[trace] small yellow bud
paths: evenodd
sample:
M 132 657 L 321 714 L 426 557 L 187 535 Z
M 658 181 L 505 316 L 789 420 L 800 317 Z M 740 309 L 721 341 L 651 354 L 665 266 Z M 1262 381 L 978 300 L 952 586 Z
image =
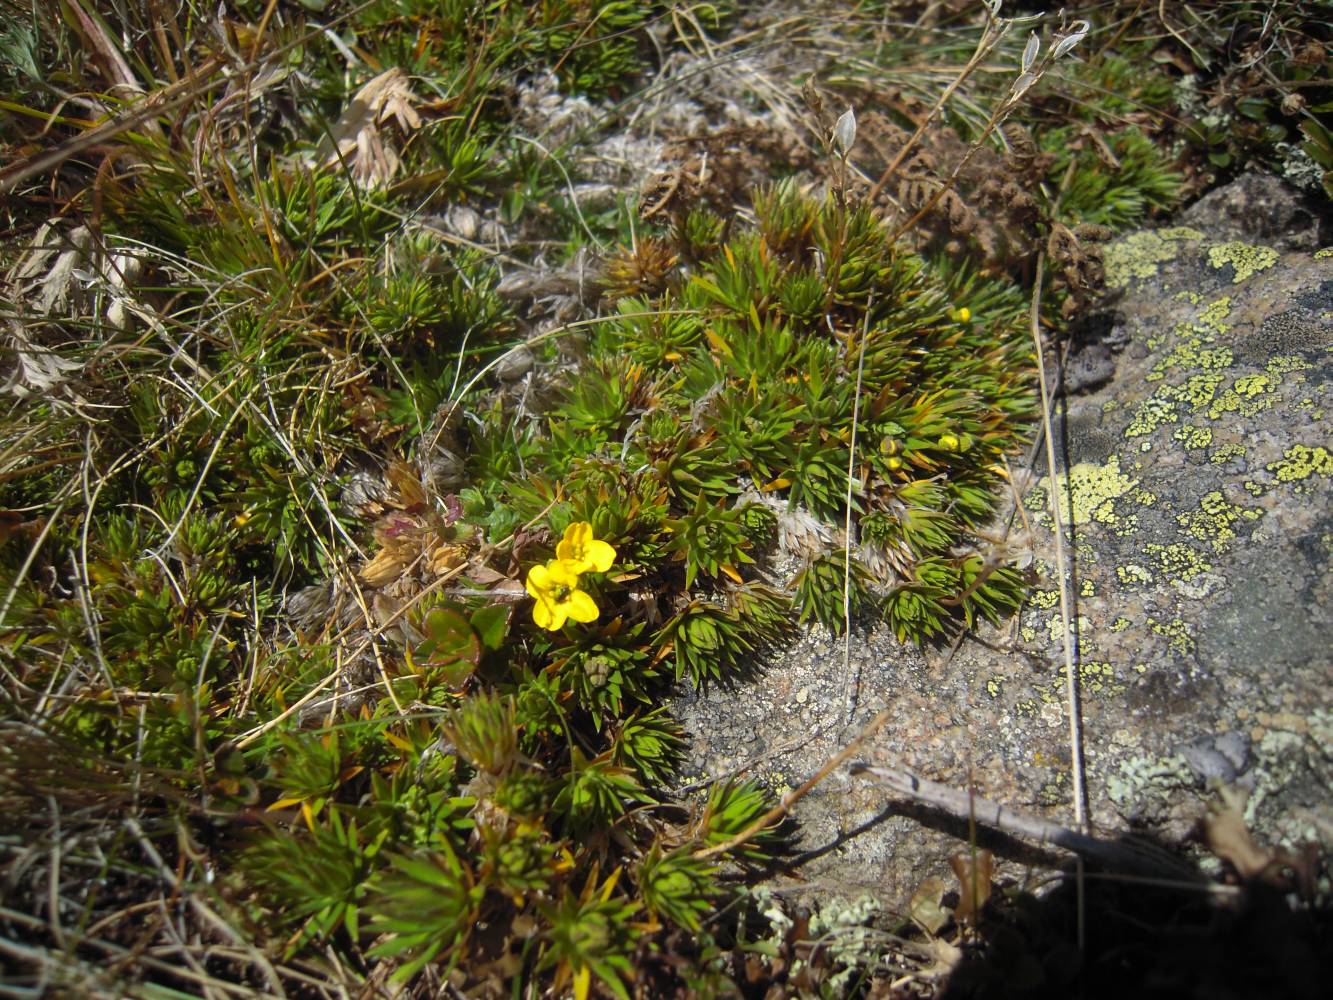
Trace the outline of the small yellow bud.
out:
M 903 461 L 899 458 L 895 456 L 888 459 L 886 465 L 889 470 L 895 472 L 901 470 L 903 467 Z
M 950 433 L 946 433 L 939 438 L 939 444 L 941 448 L 950 451 L 958 451 L 960 443 L 959 438 L 955 435 Z

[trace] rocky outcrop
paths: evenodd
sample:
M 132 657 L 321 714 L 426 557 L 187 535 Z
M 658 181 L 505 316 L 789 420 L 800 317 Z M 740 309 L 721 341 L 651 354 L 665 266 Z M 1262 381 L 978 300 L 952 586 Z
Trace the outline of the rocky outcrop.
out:
M 1245 818 L 1260 843 L 1333 843 L 1333 711 L 1329 697 L 1333 465 L 1328 421 L 1333 397 L 1333 250 L 1288 252 L 1210 233 L 1208 213 L 1198 212 L 1196 225 L 1133 233 L 1107 247 L 1109 296 L 1082 347 L 1095 346 L 1103 377 L 1079 384 L 1092 391 L 1060 401 L 1057 484 L 1072 526 L 1072 591 L 1090 813 L 1095 830 L 1139 830 L 1176 843 L 1190 832 L 1218 781 L 1250 789 Z M 1018 619 L 1007 629 L 984 630 L 955 649 L 904 649 L 883 629 L 853 632 L 850 645 L 814 630 L 770 662 L 760 678 L 734 688 L 684 696 L 678 708 L 692 735 L 691 764 L 702 777 L 743 771 L 783 791 L 800 783 L 884 706 L 891 720 L 857 756 L 871 763 L 899 767 L 1050 819 L 1071 820 L 1071 768 L 1062 636 L 1044 463 L 1039 463 L 1004 546 L 1012 558 L 1029 559 L 1039 582 Z M 948 875 L 947 857 L 966 845 L 966 826 L 890 800 L 882 790 L 842 768 L 797 805 L 808 890 L 817 895 L 869 893 L 900 906 L 927 875 Z M 1000 848 L 998 876 L 1022 877 L 1028 857 L 1012 845 Z M 855 691 L 853 725 L 843 711 Z

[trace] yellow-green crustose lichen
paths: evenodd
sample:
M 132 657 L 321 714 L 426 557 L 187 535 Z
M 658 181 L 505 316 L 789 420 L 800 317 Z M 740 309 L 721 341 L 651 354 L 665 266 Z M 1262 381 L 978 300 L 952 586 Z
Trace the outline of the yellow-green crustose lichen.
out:
M 1045 610 L 1048 610 L 1055 607 L 1059 601 L 1059 595 L 1058 591 L 1052 590 L 1037 590 L 1031 595 L 1030 602 L 1034 607 Z
M 1279 482 L 1288 483 L 1306 480 L 1315 475 L 1326 478 L 1333 474 L 1333 455 L 1323 446 L 1310 447 L 1301 443 L 1285 449 L 1283 460 L 1266 465 L 1268 470 L 1276 475 Z
M 1203 240 L 1205 233 L 1193 228 L 1184 226 L 1164 227 L 1156 231 L 1158 236 L 1165 240 L 1175 241 L 1192 240 Z
M 1142 402 L 1124 433 L 1125 438 L 1130 438 L 1148 435 L 1163 425 L 1177 423 L 1182 408 L 1191 413 L 1197 413 L 1211 402 L 1218 388 L 1225 379 L 1221 373 L 1202 373 L 1189 377 L 1184 383 L 1173 386 L 1163 386 Z
M 1192 626 L 1178 618 L 1161 621 L 1149 617 L 1148 622 L 1151 632 L 1167 639 L 1167 645 L 1169 649 L 1181 655 L 1187 655 L 1193 652 L 1196 647 Z
M 1209 262 L 1215 268 L 1220 268 L 1229 264 L 1234 268 L 1233 284 L 1238 284 L 1260 271 L 1271 267 L 1279 258 L 1278 252 L 1270 248 L 1255 246 L 1236 241 L 1210 246 L 1208 253 Z
M 1197 322 L 1197 326 L 1213 334 L 1223 333 L 1229 329 L 1229 325 L 1223 322 L 1231 314 L 1231 296 L 1224 296 L 1208 304 L 1200 313 Z
M 1049 640 L 1053 643 L 1061 642 L 1064 637 L 1064 629 L 1061 616 L 1057 614 L 1049 617 L 1045 623 Z M 1078 615 L 1071 623 L 1073 634 L 1080 636 L 1086 636 L 1092 634 L 1092 626 L 1090 621 L 1086 616 Z
M 1132 623 L 1130 619 L 1124 616 L 1118 616 L 1108 625 L 1110 632 L 1119 632 L 1129 627 Z
M 1126 686 L 1116 681 L 1114 668 L 1109 662 L 1090 660 L 1079 663 L 1077 667 L 1081 690 L 1092 693 L 1113 696 L 1123 693 Z M 1063 665 L 1049 687 L 1041 690 L 1040 695 L 1043 701 L 1049 703 L 1062 701 L 1067 695 L 1067 673 Z
M 1241 519 L 1256 520 L 1262 516 L 1262 510 L 1247 508 L 1228 502 L 1220 491 L 1211 491 L 1200 500 L 1198 510 L 1178 514 L 1176 520 L 1188 533 L 1197 539 L 1211 544 L 1215 552 L 1223 552 L 1237 536 L 1233 526 Z
M 1182 336 L 1174 348 L 1162 357 L 1145 377 L 1146 382 L 1161 380 L 1170 368 L 1191 369 L 1206 372 L 1218 372 L 1230 366 L 1235 360 L 1229 347 L 1204 347 L 1205 339 L 1198 336 L 1187 336 L 1185 330 L 1179 327 L 1176 332 Z
M 1145 231 L 1133 233 L 1106 248 L 1104 257 L 1106 284 L 1112 288 L 1124 288 L 1131 279 L 1148 279 L 1156 275 L 1160 263 L 1175 258 L 1179 249 L 1174 245 L 1177 241 L 1189 239 L 1201 239 L 1203 234 L 1195 230 L 1180 227 L 1155 231 Z
M 1121 472 L 1118 456 L 1113 455 L 1103 466 L 1090 463 L 1078 463 L 1066 473 L 1056 475 L 1057 495 L 1062 503 L 1069 496 L 1070 514 L 1074 525 L 1084 525 L 1094 520 L 1107 525 L 1114 525 L 1118 519 L 1113 502 L 1137 486 L 1137 481 Z M 1045 510 L 1050 487 L 1050 477 L 1043 477 L 1026 501 L 1030 510 Z
M 1279 356 L 1269 360 L 1264 371 L 1239 377 L 1210 403 L 1207 413 L 1210 419 L 1216 420 L 1228 413 L 1237 413 L 1246 417 L 1254 416 L 1272 407 L 1278 400 L 1277 390 L 1284 382 L 1284 376 L 1310 367 L 1309 363 L 1298 357 Z
M 1126 586 L 1151 584 L 1153 580 L 1152 573 L 1144 567 L 1134 564 L 1127 564 L 1116 567 L 1116 575 L 1121 584 Z
M 1313 398 L 1309 397 L 1304 397 L 1298 402 L 1296 407 L 1299 411 L 1307 413 L 1313 421 L 1323 421 L 1325 414 L 1324 408 L 1318 406 Z
M 1212 442 L 1212 430 L 1207 428 L 1198 428 L 1191 425 L 1182 425 L 1173 434 L 1173 439 L 1181 442 L 1186 451 L 1206 448 Z
M 1215 464 L 1223 464 L 1234 458 L 1241 458 L 1245 456 L 1246 452 L 1246 447 L 1238 443 L 1232 443 L 1222 446 L 1214 450 L 1210 456 L 1210 461 Z
M 1150 543 L 1144 546 L 1144 551 L 1156 560 L 1158 571 L 1171 582 L 1182 583 L 1189 582 L 1212 569 L 1211 565 L 1196 551 L 1187 545 L 1178 542 L 1165 545 Z
M 1165 425 L 1179 423 L 1184 415 L 1205 413 L 1213 421 L 1231 413 L 1249 417 L 1270 409 L 1279 399 L 1278 389 L 1290 375 L 1298 381 L 1305 376 L 1295 374 L 1311 367 L 1310 362 L 1294 354 L 1269 358 L 1263 371 L 1238 376 L 1223 390 L 1227 370 L 1235 363 L 1231 348 L 1207 346 L 1225 327 L 1222 321 L 1230 311 L 1229 299 L 1220 299 L 1206 307 L 1196 324 L 1177 324 L 1173 331 L 1179 342 L 1144 375 L 1147 381 L 1163 381 L 1172 370 L 1189 374 L 1181 383 L 1161 385 L 1152 395 L 1140 402 L 1124 433 L 1125 438 L 1143 437 Z M 1188 424 L 1177 429 L 1173 436 L 1188 450 L 1206 449 L 1212 438 L 1211 430 Z

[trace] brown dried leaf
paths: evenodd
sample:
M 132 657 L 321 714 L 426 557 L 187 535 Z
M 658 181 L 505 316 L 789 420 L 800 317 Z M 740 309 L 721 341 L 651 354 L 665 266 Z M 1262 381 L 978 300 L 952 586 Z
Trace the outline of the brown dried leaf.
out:
M 503 574 L 484 564 L 478 559 L 474 558 L 467 572 L 467 577 L 479 586 L 484 587 L 507 579 Z
M 369 586 L 377 588 L 382 587 L 398 579 L 419 554 L 418 548 L 395 541 L 390 541 L 367 563 L 361 569 L 359 575 L 362 581 Z
M 446 543 L 437 545 L 428 553 L 427 566 L 430 572 L 438 576 L 442 576 L 462 565 L 467 561 L 467 552 L 464 546 Z
M 1203 820 L 1203 833 L 1210 849 L 1217 856 L 1231 865 L 1242 878 L 1249 879 L 1262 874 L 1278 860 L 1272 850 L 1259 847 L 1254 841 L 1245 823 L 1244 810 L 1250 792 L 1246 790 L 1225 786 L 1219 789 L 1220 807 L 1215 806 Z
M 950 920 L 949 911 L 940 903 L 946 890 L 945 882 L 937 876 L 930 876 L 923 880 L 910 900 L 908 910 L 910 916 L 932 939 Z
M 421 482 L 421 477 L 414 467 L 402 461 L 396 460 L 391 462 L 385 473 L 385 478 L 396 493 L 400 507 L 409 510 L 424 508 L 428 501 L 427 493 Z
M 960 922 L 974 922 L 991 895 L 994 866 L 993 854 L 985 848 L 956 853 L 949 859 L 950 865 L 958 879 L 960 887 L 960 900 L 954 911 L 955 918 Z

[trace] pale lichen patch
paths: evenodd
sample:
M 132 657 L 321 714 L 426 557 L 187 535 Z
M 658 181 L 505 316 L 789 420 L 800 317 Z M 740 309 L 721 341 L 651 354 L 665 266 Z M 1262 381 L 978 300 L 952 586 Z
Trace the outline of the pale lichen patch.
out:
M 1030 603 L 1035 607 L 1044 610 L 1049 610 L 1055 607 L 1059 601 L 1059 595 L 1058 591 L 1052 590 L 1039 590 L 1032 593 L 1030 599 Z
M 1134 564 L 1126 564 L 1116 568 L 1116 575 L 1121 584 L 1126 586 L 1139 585 L 1147 585 L 1153 583 L 1153 576 L 1147 568 Z
M 1143 551 L 1155 559 L 1159 573 L 1174 583 L 1187 583 L 1212 570 L 1212 566 L 1197 551 L 1183 543 L 1177 542 L 1165 545 L 1153 543 L 1146 544 Z
M 1219 447 L 1213 451 L 1210 457 L 1210 461 L 1215 464 L 1223 464 L 1235 458 L 1243 458 L 1246 453 L 1246 447 L 1238 443 L 1231 443 Z
M 1199 325 L 1215 334 L 1227 331 L 1230 327 L 1223 322 L 1231 314 L 1231 296 L 1225 296 L 1212 302 L 1200 313 L 1198 321 Z
M 1153 806 L 1164 802 L 1175 789 L 1193 786 L 1193 774 L 1183 756 L 1176 754 L 1164 755 L 1136 755 L 1121 762 L 1117 773 L 1108 776 L 1106 787 L 1108 798 L 1119 807 L 1145 805 L 1145 799 L 1155 800 Z
M 1175 520 L 1195 539 L 1211 544 L 1214 552 L 1220 553 L 1226 550 L 1236 537 L 1235 524 L 1241 520 L 1257 520 L 1262 514 L 1261 510 L 1243 508 L 1226 500 L 1221 491 L 1211 491 L 1200 500 L 1199 509 L 1179 514 Z
M 1057 496 L 1063 501 L 1069 497 L 1069 514 L 1074 525 L 1085 525 L 1093 521 L 1110 525 L 1116 523 L 1116 513 L 1113 501 L 1121 497 L 1137 485 L 1137 481 L 1121 472 L 1118 456 L 1113 455 L 1105 464 L 1079 463 L 1067 472 L 1056 476 Z M 1043 477 L 1027 498 L 1026 504 L 1030 510 L 1046 510 L 1050 487 L 1050 477 Z
M 1161 621 L 1149 618 L 1149 627 L 1152 632 L 1167 639 L 1167 644 L 1169 649 L 1181 655 L 1188 655 L 1195 651 L 1196 645 L 1191 626 L 1179 618 Z
M 1173 434 L 1173 439 L 1181 442 L 1185 450 L 1199 450 L 1207 447 L 1212 442 L 1212 430 L 1207 428 L 1198 428 L 1191 425 L 1182 425 Z
M 1234 268 L 1233 284 L 1240 283 L 1258 272 L 1273 266 L 1279 258 L 1278 252 L 1270 248 L 1250 245 L 1239 241 L 1232 241 L 1210 247 L 1208 253 L 1209 262 L 1215 269 L 1230 265 Z
M 1194 240 L 1202 240 L 1206 236 L 1203 232 L 1195 228 L 1184 226 L 1162 228 L 1156 232 L 1162 239 L 1171 241 Z
M 1179 249 L 1172 245 L 1171 237 L 1165 237 L 1159 232 L 1144 231 L 1131 234 L 1106 248 L 1104 257 L 1106 284 L 1112 288 L 1124 288 L 1131 279 L 1149 279 L 1156 275 L 1160 263 L 1175 258 Z
M 1290 483 L 1306 480 L 1315 475 L 1326 478 L 1333 474 L 1333 455 L 1323 446 L 1309 446 L 1302 444 L 1297 444 L 1285 449 L 1283 460 L 1266 465 L 1268 470 L 1276 475 L 1279 482 Z
M 1057 614 L 1050 617 L 1045 624 L 1048 636 L 1052 643 L 1062 642 L 1064 635 L 1064 629 L 1061 617 Z M 1090 620 L 1085 616 L 1079 615 L 1070 623 L 1076 635 L 1084 636 L 1092 634 L 1092 626 Z

